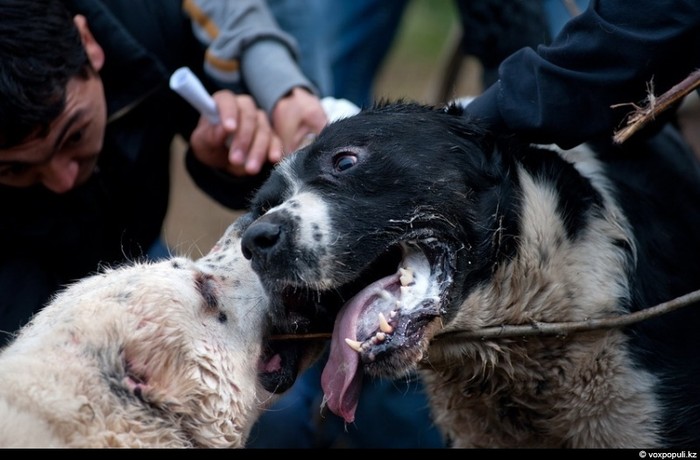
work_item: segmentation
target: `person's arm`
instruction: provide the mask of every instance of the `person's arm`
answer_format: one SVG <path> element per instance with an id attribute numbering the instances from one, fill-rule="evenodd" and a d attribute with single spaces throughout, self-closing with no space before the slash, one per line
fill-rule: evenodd
<path id="1" fill-rule="evenodd" d="M 588 9 L 567 24 L 549 46 L 541 46 L 536 50 L 525 48 L 509 56 L 499 67 L 499 80 L 467 106 L 468 113 L 487 122 L 493 129 L 514 131 L 535 142 L 557 144 L 564 148 L 570 148 L 595 136 L 612 134 L 633 106 L 611 107 L 615 105 L 642 102 L 647 94 L 649 85 L 653 84 L 655 95 L 659 95 L 689 75 L 700 63 L 700 3 L 696 0 L 592 0 Z"/>
<path id="2" fill-rule="evenodd" d="M 304 74 L 297 62 L 298 53 L 296 41 L 280 28 L 263 0 L 241 0 L 231 1 L 209 0 L 189 0 L 184 2 L 184 10 L 192 19 L 194 35 L 207 47 L 203 69 L 226 88 L 226 83 L 235 83 L 241 80 L 245 88 L 268 117 L 281 141 L 282 149 L 271 149 L 268 160 L 274 163 L 280 160 L 283 152 L 288 153 L 298 148 L 305 136 L 319 132 L 327 122 L 318 95 L 318 90 Z"/>
<path id="3" fill-rule="evenodd" d="M 303 87 L 315 94 L 317 89 L 302 72 L 296 61 L 298 51 L 296 42 L 293 37 L 282 30 L 278 25 L 262 0 L 240 0 L 232 1 L 210 0 L 189 0 L 184 2 L 185 12 L 191 17 L 195 36 L 207 47 L 204 66 L 206 72 L 221 83 L 236 83 L 242 78 L 247 88 L 258 104 L 266 113 L 270 114 L 276 102 L 295 87 Z"/>

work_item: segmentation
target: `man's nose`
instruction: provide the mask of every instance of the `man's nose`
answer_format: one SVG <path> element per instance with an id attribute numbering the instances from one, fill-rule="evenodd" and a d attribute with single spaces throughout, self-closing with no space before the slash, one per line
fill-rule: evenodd
<path id="1" fill-rule="evenodd" d="M 72 189 L 76 184 L 77 177 L 79 172 L 79 165 L 77 161 L 70 157 L 62 157 L 57 155 L 47 164 L 42 168 L 41 175 L 41 183 L 48 189 L 59 194 L 64 193 Z"/>

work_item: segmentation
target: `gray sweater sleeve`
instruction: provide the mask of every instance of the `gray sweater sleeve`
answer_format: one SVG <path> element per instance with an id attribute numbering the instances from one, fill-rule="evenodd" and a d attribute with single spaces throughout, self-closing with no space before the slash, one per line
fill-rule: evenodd
<path id="1" fill-rule="evenodd" d="M 317 90 L 301 70 L 296 60 L 298 53 L 296 41 L 279 27 L 263 0 L 239 0 L 233 1 L 211 0 L 184 0 L 183 5 L 184 10 L 192 20 L 194 34 L 207 48 L 204 61 L 204 69 L 210 76 L 224 85 L 239 82 L 242 78 L 244 83 L 261 108 L 270 114 L 277 101 L 294 87 L 303 86 L 318 95 Z"/>

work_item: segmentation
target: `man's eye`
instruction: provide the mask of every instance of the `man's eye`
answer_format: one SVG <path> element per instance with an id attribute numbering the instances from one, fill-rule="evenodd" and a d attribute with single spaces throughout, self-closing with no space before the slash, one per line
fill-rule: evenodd
<path id="1" fill-rule="evenodd" d="M 75 144 L 79 143 L 82 139 L 83 135 L 83 130 L 80 130 L 73 133 L 67 138 L 66 143 L 69 144 Z"/>
<path id="2" fill-rule="evenodd" d="M 30 166 L 26 164 L 18 163 L 16 164 L 11 164 L 7 166 L 0 168 L 0 177 L 8 177 L 19 176 L 25 173 L 29 170 Z"/>

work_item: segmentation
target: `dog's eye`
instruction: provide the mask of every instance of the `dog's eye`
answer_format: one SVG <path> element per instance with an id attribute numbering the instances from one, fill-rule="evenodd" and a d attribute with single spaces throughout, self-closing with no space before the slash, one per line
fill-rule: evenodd
<path id="1" fill-rule="evenodd" d="M 358 161 L 357 157 L 354 153 L 348 152 L 343 152 L 335 156 L 334 161 L 334 169 L 339 172 L 344 171 L 354 166 Z"/>

